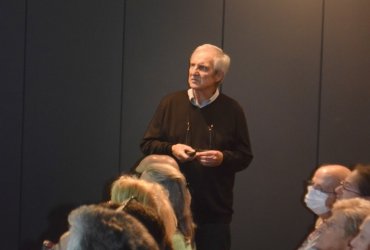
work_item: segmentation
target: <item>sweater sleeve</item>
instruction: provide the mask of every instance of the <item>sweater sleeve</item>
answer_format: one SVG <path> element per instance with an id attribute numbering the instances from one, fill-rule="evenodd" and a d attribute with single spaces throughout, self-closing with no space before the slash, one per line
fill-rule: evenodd
<path id="1" fill-rule="evenodd" d="M 241 107 L 237 104 L 235 119 L 236 119 L 235 124 L 236 124 L 234 137 L 236 141 L 234 145 L 229 149 L 222 151 L 224 157 L 222 165 L 226 167 L 232 171 L 237 172 L 242 170 L 248 167 L 251 162 L 253 158 L 246 119 L 243 111 Z"/>
<path id="2" fill-rule="evenodd" d="M 163 154 L 172 155 L 172 145 L 174 144 L 167 141 L 163 126 L 165 123 L 164 119 L 165 119 L 166 108 L 167 106 L 165 100 L 162 100 L 157 109 L 150 123 L 149 123 L 148 127 L 140 144 L 141 151 L 146 155 L 153 154 Z"/>

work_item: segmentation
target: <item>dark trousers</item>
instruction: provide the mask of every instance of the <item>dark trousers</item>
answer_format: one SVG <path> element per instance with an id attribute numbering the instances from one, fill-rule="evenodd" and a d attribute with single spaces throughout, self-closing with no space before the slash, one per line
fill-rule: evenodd
<path id="1" fill-rule="evenodd" d="M 230 224 L 224 224 L 218 223 L 216 224 L 198 224 L 196 230 L 195 236 L 196 248 L 198 250 L 231 250 L 231 241 Z"/>

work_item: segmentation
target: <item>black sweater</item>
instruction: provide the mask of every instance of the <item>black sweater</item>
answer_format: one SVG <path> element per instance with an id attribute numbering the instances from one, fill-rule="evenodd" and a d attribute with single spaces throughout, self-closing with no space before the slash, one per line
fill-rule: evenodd
<path id="1" fill-rule="evenodd" d="M 245 169 L 253 158 L 251 150 L 246 122 L 243 111 L 238 103 L 224 94 L 220 94 L 214 102 L 202 108 L 195 107 L 190 102 L 186 91 L 181 91 L 169 95 L 163 98 L 155 114 L 148 127 L 141 144 L 141 148 L 144 154 L 165 154 L 172 155 L 171 146 L 178 143 L 186 144 L 198 150 L 212 149 L 221 151 L 224 157 L 221 165 L 217 167 L 204 167 L 196 160 L 180 164 L 180 168 L 187 179 L 192 197 L 192 205 L 193 215 L 197 223 L 230 223 L 232 215 L 234 177 L 236 172 Z"/>

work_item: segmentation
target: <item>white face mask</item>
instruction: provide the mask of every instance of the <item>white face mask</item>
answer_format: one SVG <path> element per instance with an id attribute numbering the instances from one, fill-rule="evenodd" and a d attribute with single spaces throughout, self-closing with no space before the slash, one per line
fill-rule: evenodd
<path id="1" fill-rule="evenodd" d="M 317 215 L 321 215 L 326 213 L 330 210 L 326 205 L 326 201 L 329 195 L 321 191 L 316 189 L 309 185 L 307 194 L 305 196 L 305 202 L 307 207 L 311 210 Z"/>

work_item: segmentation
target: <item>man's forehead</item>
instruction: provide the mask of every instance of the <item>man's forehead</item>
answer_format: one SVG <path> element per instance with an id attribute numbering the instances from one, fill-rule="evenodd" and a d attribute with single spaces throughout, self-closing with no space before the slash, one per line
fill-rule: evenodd
<path id="1" fill-rule="evenodd" d="M 214 61 L 212 57 L 207 55 L 195 55 L 190 58 L 190 63 L 193 63 L 203 65 L 212 66 Z"/>
<path id="2" fill-rule="evenodd" d="M 201 49 L 194 51 L 192 55 L 191 54 L 191 58 L 196 57 L 194 56 L 199 57 L 207 57 L 212 59 L 213 58 L 217 56 L 217 51 L 215 49 L 209 48 L 205 48 Z"/>

